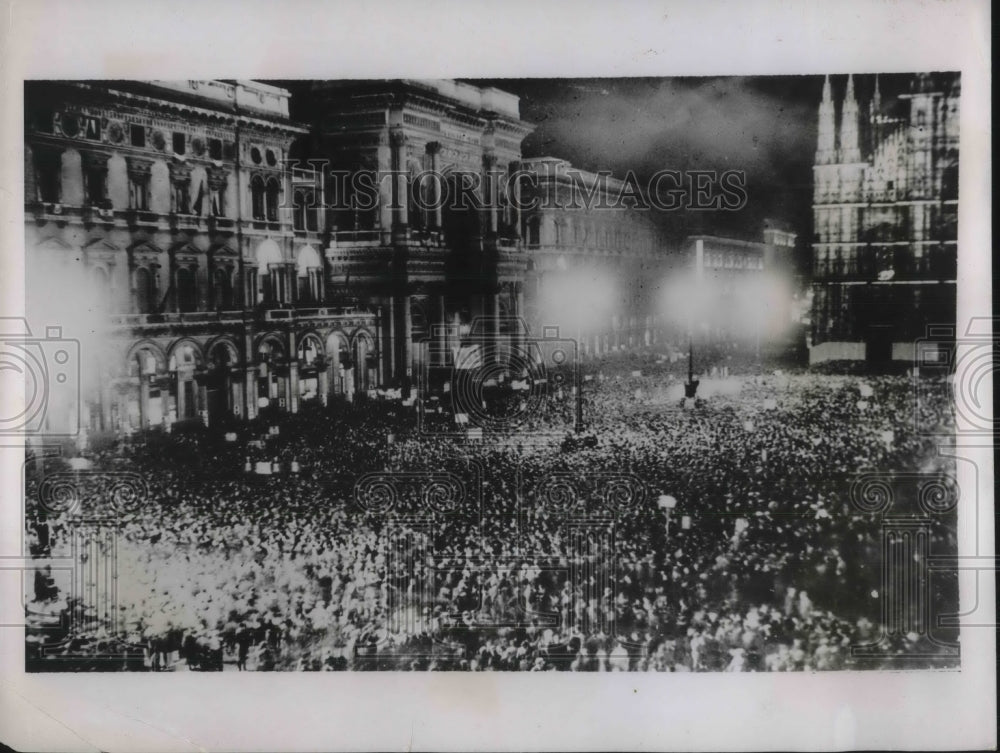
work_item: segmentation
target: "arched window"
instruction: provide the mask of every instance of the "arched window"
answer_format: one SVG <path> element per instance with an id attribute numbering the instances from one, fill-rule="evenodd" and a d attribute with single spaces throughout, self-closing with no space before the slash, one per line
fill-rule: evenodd
<path id="1" fill-rule="evenodd" d="M 135 295 L 137 313 L 144 314 L 153 313 L 155 303 L 154 278 L 146 267 L 138 267 L 133 274 Z"/>
<path id="2" fill-rule="evenodd" d="M 261 242 L 257 249 L 257 270 L 260 282 L 260 291 L 254 291 L 254 300 L 270 304 L 285 301 L 285 268 L 280 249 L 274 241 L 269 239 Z"/>
<path id="3" fill-rule="evenodd" d="M 278 210 L 280 194 L 280 186 L 276 178 L 272 178 L 267 181 L 266 188 L 266 219 L 270 222 L 278 222 Z"/>
<path id="4" fill-rule="evenodd" d="M 265 194 L 264 181 L 259 175 L 255 175 L 251 180 L 250 186 L 251 190 L 252 208 L 252 215 L 253 219 L 263 221 L 265 218 Z"/>
<path id="5" fill-rule="evenodd" d="M 311 246 L 302 246 L 298 251 L 296 261 L 296 270 L 298 282 L 298 290 L 299 300 L 317 304 L 323 300 L 322 275 L 322 261 L 317 251 Z"/>
<path id="6" fill-rule="evenodd" d="M 299 341 L 298 348 L 298 360 L 302 366 L 312 366 L 322 354 L 320 342 L 313 336 L 308 336 Z"/>

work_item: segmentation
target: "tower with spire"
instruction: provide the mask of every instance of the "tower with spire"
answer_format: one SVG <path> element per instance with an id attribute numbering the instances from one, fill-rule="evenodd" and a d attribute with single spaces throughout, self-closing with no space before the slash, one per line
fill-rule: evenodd
<path id="1" fill-rule="evenodd" d="M 815 165 L 833 164 L 836 160 L 836 134 L 835 111 L 830 80 L 828 75 L 824 80 L 822 99 L 819 107 L 818 140 Z"/>
<path id="2" fill-rule="evenodd" d="M 956 297 L 959 74 L 921 74 L 912 77 L 908 90 L 883 101 L 882 81 L 873 77 L 868 115 L 863 119 L 856 87 L 865 88 L 865 82 L 850 75 L 840 80 L 843 93 L 838 113 L 835 96 L 839 81 L 825 76 L 818 111 L 817 148 L 814 168 L 813 307 L 810 361 L 861 360 L 884 362 L 912 359 L 913 343 L 925 334 L 926 324 L 954 322 Z"/>

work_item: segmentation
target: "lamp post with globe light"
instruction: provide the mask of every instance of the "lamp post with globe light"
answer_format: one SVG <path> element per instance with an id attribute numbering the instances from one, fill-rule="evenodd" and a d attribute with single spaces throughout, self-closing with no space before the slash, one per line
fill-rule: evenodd
<path id="1" fill-rule="evenodd" d="M 668 542 L 669 542 L 669 533 L 671 513 L 676 507 L 678 503 L 677 499 L 671 495 L 664 495 L 659 496 L 657 503 L 658 507 L 665 512 L 665 535 Z"/>
<path id="2" fill-rule="evenodd" d="M 613 298 L 613 283 L 604 274 L 591 270 L 567 271 L 564 263 L 543 284 L 543 308 L 547 319 L 565 325 L 567 330 L 575 330 L 578 360 L 584 331 L 589 330 L 607 318 L 611 311 Z M 579 377 L 579 363 L 574 363 L 577 373 L 575 388 L 576 394 L 575 431 L 580 432 L 583 428 L 582 395 L 582 381 Z"/>
<path id="3" fill-rule="evenodd" d="M 687 333 L 688 367 L 688 376 L 684 386 L 685 400 L 694 400 L 700 381 L 694 378 L 693 348 L 695 323 L 703 317 L 705 296 L 703 281 L 698 273 L 682 271 L 671 275 L 664 285 L 664 305 L 668 321 L 673 322 L 678 329 L 683 326 Z"/>

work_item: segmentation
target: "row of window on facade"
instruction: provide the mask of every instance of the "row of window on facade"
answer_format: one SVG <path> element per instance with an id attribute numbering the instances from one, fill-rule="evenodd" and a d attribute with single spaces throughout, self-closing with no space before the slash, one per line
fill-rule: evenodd
<path id="1" fill-rule="evenodd" d="M 856 182 L 844 183 L 830 182 L 822 179 L 817 183 L 816 196 L 818 203 L 832 203 L 858 201 L 893 201 L 908 197 L 928 197 L 933 196 L 941 200 L 956 200 L 958 196 L 958 168 L 956 155 L 955 164 L 945 165 L 932 177 L 923 172 L 916 173 L 908 180 L 887 179 L 882 174 L 876 177 L 870 176 L 860 184 Z"/>
<path id="2" fill-rule="evenodd" d="M 106 209 L 124 208 L 140 211 L 151 211 L 152 160 L 130 157 L 126 159 L 128 207 L 114 207 L 109 192 L 109 153 L 82 152 L 81 157 L 82 194 L 84 205 Z M 227 199 L 228 175 L 224 168 L 211 167 L 197 186 L 192 186 L 191 171 L 188 165 L 172 163 L 170 167 L 170 211 L 177 214 L 209 215 L 215 217 L 227 217 L 232 215 Z M 34 153 L 36 201 L 61 205 L 65 192 L 62 150 L 39 148 Z M 256 221 L 279 222 L 282 190 L 278 177 L 255 174 L 250 179 L 251 218 Z M 311 192 L 296 191 L 293 209 L 293 221 L 296 229 L 316 231 L 318 224 L 318 212 Z"/>
<path id="3" fill-rule="evenodd" d="M 60 134 L 73 138 L 77 137 L 96 142 L 102 142 L 102 119 L 96 116 L 66 112 L 57 115 L 52 109 L 43 108 L 36 111 L 34 120 L 37 132 L 53 135 L 57 133 L 55 125 L 58 121 Z M 218 162 L 224 159 L 233 159 L 236 145 L 231 141 L 223 142 L 222 138 L 193 136 L 189 139 L 187 132 L 173 131 L 169 133 L 172 154 L 182 158 L 188 154 L 188 145 L 190 140 L 191 153 L 198 157 L 206 156 L 211 160 Z M 109 127 L 108 141 L 117 144 L 127 144 L 134 148 L 146 148 L 152 141 L 152 146 L 161 151 L 166 151 L 167 138 L 163 132 L 137 123 L 124 124 L 113 122 Z M 249 151 L 251 162 L 255 165 L 277 166 L 280 158 L 274 149 L 252 145 Z M 153 134 L 148 139 L 147 133 Z"/>
<path id="4" fill-rule="evenodd" d="M 601 248 L 621 248 L 650 251 L 654 245 L 650 237 L 637 238 L 631 233 L 621 228 L 600 227 L 593 223 L 575 222 L 564 219 L 554 221 L 554 245 L 560 246 L 570 244 Z M 537 246 L 541 244 L 541 219 L 534 215 L 525 219 L 525 242 L 530 246 Z"/>
<path id="5" fill-rule="evenodd" d="M 820 242 L 861 240 L 865 242 L 898 242 L 910 240 L 954 240 L 957 235 L 957 213 L 953 206 L 933 206 L 915 205 L 863 210 L 859 214 L 850 208 L 816 211 L 816 240 Z"/>
<path id="6" fill-rule="evenodd" d="M 264 241 L 259 248 L 256 264 L 245 269 L 245 282 L 240 293 L 239 273 L 232 261 L 211 265 L 200 279 L 198 264 L 192 262 L 172 263 L 163 280 L 160 266 L 154 262 L 139 263 L 131 270 L 130 283 L 133 313 L 148 314 L 172 311 L 191 312 L 199 310 L 229 310 L 246 301 L 252 306 L 268 306 L 277 307 L 297 304 L 316 305 L 324 303 L 325 293 L 321 256 L 310 246 L 301 246 L 294 263 L 284 262 L 274 241 Z M 89 270 L 95 298 L 104 308 L 111 308 L 115 295 L 112 268 L 94 264 Z"/>
<path id="7" fill-rule="evenodd" d="M 852 246 L 833 249 L 817 249 L 814 265 L 814 275 L 821 278 L 834 277 L 856 277 L 873 278 L 891 273 L 890 278 L 917 277 L 954 278 L 957 270 L 956 250 L 954 246 L 916 244 L 911 247 L 888 247 L 876 248 Z"/>
<path id="8" fill-rule="evenodd" d="M 764 266 L 763 258 L 759 256 L 748 254 L 735 254 L 720 252 L 706 252 L 704 256 L 704 267 L 709 268 L 763 270 Z"/>
<path id="9" fill-rule="evenodd" d="M 279 307 L 294 304 L 322 304 L 324 294 L 321 269 L 308 269 L 305 275 L 297 276 L 286 266 L 273 265 L 264 271 L 253 268 L 246 271 L 246 299 L 255 305 Z M 200 298 L 196 270 L 183 266 L 175 269 L 169 286 L 164 290 L 160 274 L 146 267 L 136 267 L 132 280 L 136 313 L 145 314 L 157 313 L 174 309 L 180 312 L 194 312 L 200 309 Z M 240 304 L 235 298 L 234 273 L 227 268 L 216 268 L 208 279 L 206 295 L 209 310 L 229 310 Z"/>
<path id="10" fill-rule="evenodd" d="M 43 108 L 36 111 L 34 121 L 36 130 L 41 133 L 56 134 L 55 125 L 58 121 L 60 134 L 72 138 L 82 138 L 90 141 L 101 142 L 103 131 L 101 118 L 90 115 L 65 112 L 58 115 L 51 109 Z M 125 124 L 114 122 L 109 125 L 108 140 L 114 143 L 127 144 L 136 148 L 146 148 L 148 144 L 147 132 L 152 131 L 152 145 L 162 151 L 166 149 L 166 137 L 162 132 L 137 123 Z M 210 160 L 221 161 L 225 152 L 231 157 L 233 146 L 232 142 L 227 143 L 225 150 L 222 139 L 210 137 L 204 140 L 198 137 L 191 138 L 192 151 L 197 157 L 206 154 Z M 187 153 L 188 135 L 180 131 L 173 131 L 170 135 L 170 142 L 173 154 L 183 157 Z"/>

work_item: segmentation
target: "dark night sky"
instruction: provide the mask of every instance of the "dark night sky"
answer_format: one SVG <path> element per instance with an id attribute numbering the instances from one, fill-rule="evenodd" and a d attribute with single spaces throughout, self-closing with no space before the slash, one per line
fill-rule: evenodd
<path id="1" fill-rule="evenodd" d="M 816 145 L 817 113 L 822 91 L 823 76 L 551 79 L 518 79 L 466 80 L 476 85 L 494 86 L 520 96 L 521 117 L 537 127 L 522 143 L 525 157 L 546 156 L 560 157 L 585 170 L 609 170 L 619 178 L 632 169 L 643 184 L 656 170 L 745 170 L 748 204 L 738 212 L 683 210 L 652 214 L 671 239 L 695 232 L 711 232 L 758 241 L 764 218 L 775 220 L 800 234 L 800 245 L 809 237 L 811 221 L 812 167 Z M 307 82 L 275 82 L 293 89 L 293 117 L 306 114 L 309 106 Z M 883 101 L 900 92 L 909 77 L 892 75 L 880 77 Z M 855 79 L 856 93 L 864 115 L 873 90 L 873 76 L 867 75 Z M 846 83 L 846 74 L 832 77 L 838 109 Z"/>
<path id="2" fill-rule="evenodd" d="M 681 210 L 656 218 L 672 236 L 696 232 L 720 232 L 750 239 L 758 238 L 764 217 L 778 220 L 803 234 L 808 230 L 812 164 L 816 141 L 816 114 L 822 88 L 821 77 L 743 78 L 671 78 L 522 80 L 511 79 L 476 83 L 494 85 L 521 96 L 521 116 L 538 127 L 523 143 L 524 156 L 558 156 L 585 170 L 607 169 L 620 178 L 631 168 L 643 183 L 658 170 L 743 170 L 747 175 L 748 206 L 737 212 Z"/>
<path id="3" fill-rule="evenodd" d="M 587 79 L 510 79 L 469 81 L 481 85 L 492 85 L 521 96 L 521 116 L 538 127 L 523 143 L 524 156 L 557 156 L 585 170 L 607 169 L 621 178 L 630 168 L 642 179 L 660 169 L 689 170 L 741 170 L 746 172 L 748 203 L 742 211 L 734 212 L 686 210 L 655 217 L 673 237 L 695 232 L 714 232 L 758 241 L 764 218 L 775 220 L 807 239 L 811 226 L 812 168 L 816 148 L 818 107 L 822 93 L 823 76 L 772 76 L 758 77 Z M 883 103 L 908 85 L 908 75 L 879 76 Z M 874 75 L 854 77 L 856 94 L 864 116 L 874 88 Z M 846 85 L 846 75 L 832 76 L 833 94 L 838 107 Z"/>

